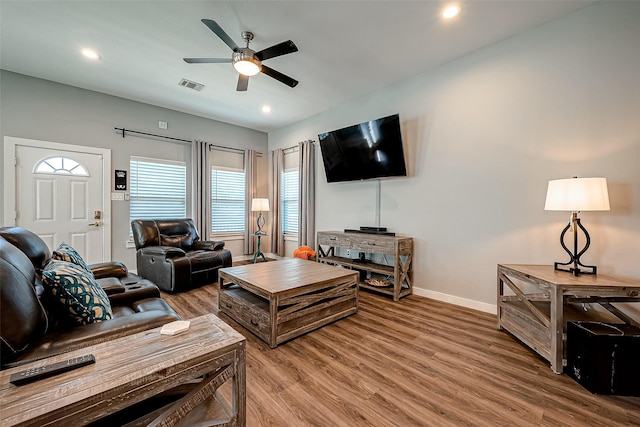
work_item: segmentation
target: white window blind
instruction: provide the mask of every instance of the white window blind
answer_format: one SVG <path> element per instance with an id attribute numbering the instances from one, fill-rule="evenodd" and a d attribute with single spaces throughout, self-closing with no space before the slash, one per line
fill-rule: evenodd
<path id="1" fill-rule="evenodd" d="M 186 164 L 182 162 L 135 157 L 131 157 L 130 162 L 130 220 L 139 219 L 159 219 L 186 218 Z"/>
<path id="2" fill-rule="evenodd" d="M 298 233 L 298 218 L 299 214 L 298 210 L 299 190 L 299 169 L 289 169 L 284 171 L 283 170 L 281 182 L 281 194 L 283 226 L 283 232 L 286 234 Z"/>
<path id="3" fill-rule="evenodd" d="M 244 234 L 245 226 L 245 175 L 244 171 L 216 166 L 211 168 L 211 233 L 219 235 L 222 234 Z"/>

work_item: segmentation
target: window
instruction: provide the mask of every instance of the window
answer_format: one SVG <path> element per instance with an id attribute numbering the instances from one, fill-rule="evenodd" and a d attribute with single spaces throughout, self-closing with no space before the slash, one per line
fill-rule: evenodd
<path id="1" fill-rule="evenodd" d="M 245 226 L 245 171 L 232 168 L 216 166 L 211 168 L 211 233 L 217 235 L 244 234 Z"/>
<path id="2" fill-rule="evenodd" d="M 285 235 L 298 234 L 298 218 L 299 182 L 299 170 L 297 169 L 288 169 L 282 172 L 281 187 L 282 217 L 283 231 Z"/>
<path id="3" fill-rule="evenodd" d="M 49 157 L 42 160 L 35 166 L 34 173 L 41 174 L 58 174 L 82 176 L 89 176 L 86 168 L 75 160 L 61 156 L 56 156 L 52 157 Z"/>
<path id="4" fill-rule="evenodd" d="M 186 218 L 186 164 L 182 162 L 136 157 L 131 157 L 130 162 L 130 220 L 139 219 L 161 219 Z"/>

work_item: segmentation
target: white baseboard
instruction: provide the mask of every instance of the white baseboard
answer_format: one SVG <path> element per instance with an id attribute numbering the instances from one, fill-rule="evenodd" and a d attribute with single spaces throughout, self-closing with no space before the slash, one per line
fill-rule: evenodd
<path id="1" fill-rule="evenodd" d="M 496 305 L 484 303 L 443 293 L 433 291 L 414 287 L 412 292 L 416 295 L 420 296 L 465 307 L 492 314 L 497 314 L 497 307 Z"/>

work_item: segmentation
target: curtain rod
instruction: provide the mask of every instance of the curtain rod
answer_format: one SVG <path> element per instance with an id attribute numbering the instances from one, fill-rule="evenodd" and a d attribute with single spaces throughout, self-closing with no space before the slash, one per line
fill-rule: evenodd
<path id="1" fill-rule="evenodd" d="M 161 135 L 149 133 L 122 128 L 115 127 L 115 132 L 121 134 L 124 139 L 126 133 L 131 133 L 148 136 L 160 138 L 191 144 L 194 140 L 189 140 L 178 138 Z M 214 147 L 223 149 L 228 150 L 240 152 L 244 153 L 245 150 L 231 147 L 218 146 L 218 145 L 207 143 L 210 147 Z M 257 156 L 261 156 L 264 154 L 260 152 L 256 152 Z"/>
<path id="2" fill-rule="evenodd" d="M 299 150 L 299 145 L 295 145 L 287 148 L 284 148 L 283 151 L 285 153 L 290 152 L 294 152 Z M 310 140 L 301 141 L 304 142 L 309 142 L 315 145 L 316 143 L 316 141 L 310 139 Z"/>
<path id="3" fill-rule="evenodd" d="M 116 133 L 121 133 L 121 134 L 124 139 L 125 135 L 125 132 L 129 133 L 133 133 L 142 135 L 149 136 L 166 139 L 192 144 L 192 140 L 189 140 L 178 138 L 155 134 L 132 130 L 128 129 L 115 127 L 114 130 L 115 128 Z"/>
<path id="4" fill-rule="evenodd" d="M 212 147 L 219 149 L 223 151 L 229 151 L 243 153 L 245 152 L 245 150 L 231 147 L 220 146 L 214 144 L 206 143 L 206 141 L 202 141 L 205 142 L 208 146 L 209 151 L 210 151 Z M 263 157 L 263 153 L 256 151 L 256 155 L 259 157 Z"/>

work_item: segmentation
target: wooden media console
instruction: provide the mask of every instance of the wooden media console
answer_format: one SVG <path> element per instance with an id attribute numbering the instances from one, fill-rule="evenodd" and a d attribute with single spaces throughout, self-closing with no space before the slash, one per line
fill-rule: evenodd
<path id="1" fill-rule="evenodd" d="M 412 275 L 413 241 L 411 237 L 390 236 L 377 234 L 353 233 L 335 231 L 317 232 L 317 262 L 340 266 L 365 273 L 359 282 L 360 287 L 390 296 L 396 301 L 405 296 L 412 294 Z M 383 258 L 387 263 L 369 261 L 364 263 L 357 259 L 341 256 L 338 250 L 346 250 L 371 254 Z M 377 282 L 383 286 L 372 284 Z"/>

